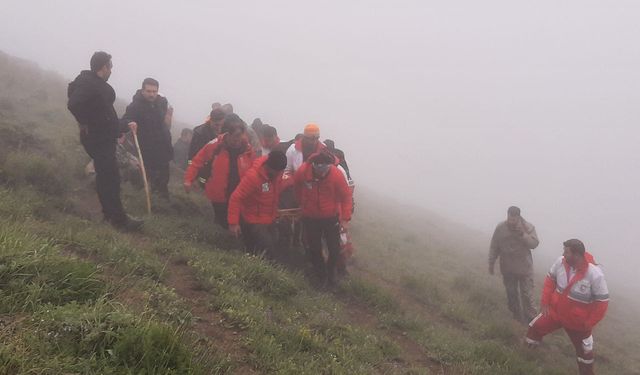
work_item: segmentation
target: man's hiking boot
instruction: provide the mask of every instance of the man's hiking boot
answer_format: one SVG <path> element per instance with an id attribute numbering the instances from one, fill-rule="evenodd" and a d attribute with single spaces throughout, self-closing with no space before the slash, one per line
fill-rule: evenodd
<path id="1" fill-rule="evenodd" d="M 105 218 L 105 220 L 115 228 L 121 231 L 128 232 L 136 231 L 140 230 L 144 223 L 142 220 L 133 218 L 125 214 L 124 216 L 116 218 Z"/>

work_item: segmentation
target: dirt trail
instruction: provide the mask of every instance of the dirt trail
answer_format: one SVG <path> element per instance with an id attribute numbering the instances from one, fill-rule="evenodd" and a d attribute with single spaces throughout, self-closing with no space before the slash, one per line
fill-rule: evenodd
<path id="1" fill-rule="evenodd" d="M 240 374 L 260 374 L 259 370 L 253 368 L 245 362 L 251 353 L 241 344 L 242 334 L 225 326 L 223 316 L 210 306 L 212 295 L 197 277 L 194 270 L 188 263 L 188 259 L 178 255 L 157 255 L 166 265 L 162 283 L 173 289 L 193 316 L 191 331 L 211 342 L 221 351 L 229 355 L 235 366 L 233 373 Z M 344 295 L 336 295 L 344 304 L 350 324 L 377 332 L 398 345 L 402 351 L 392 366 L 399 370 L 407 369 L 426 368 L 432 373 L 446 375 L 452 374 L 404 332 L 390 327 L 383 326 L 373 310 Z M 384 278 L 372 271 L 352 266 L 353 274 L 391 291 L 400 304 L 419 311 L 426 316 L 432 317 L 426 306 L 408 294 L 402 287 L 391 281 Z M 76 192 L 74 203 L 74 212 L 91 221 L 99 221 L 101 217 L 100 208 L 93 190 L 87 187 Z M 124 303 L 140 308 L 141 292 L 133 287 L 118 290 L 117 298 Z M 100 263 L 99 259 L 88 256 L 86 252 L 69 249 L 68 253 L 93 262 Z M 142 243 L 150 240 L 143 235 L 135 235 L 133 240 Z M 107 278 L 110 273 L 106 266 Z"/>
<path id="2" fill-rule="evenodd" d="M 210 340 L 221 351 L 229 355 L 235 364 L 234 373 L 241 374 L 259 374 L 260 372 L 247 365 L 245 360 L 250 354 L 247 349 L 242 346 L 240 333 L 224 326 L 224 319 L 222 315 L 214 310 L 209 305 L 211 295 L 195 275 L 192 267 L 188 265 L 187 259 L 179 256 L 175 256 L 167 259 L 164 283 L 175 290 L 177 295 L 181 297 L 189 307 L 193 317 L 192 330 Z"/>
<path id="3" fill-rule="evenodd" d="M 232 373 L 246 375 L 262 373 L 245 362 L 251 353 L 243 346 L 241 333 L 225 326 L 223 316 L 210 307 L 211 295 L 197 278 L 194 269 L 188 265 L 188 259 L 176 255 L 168 256 L 156 254 L 162 262 L 166 264 L 161 283 L 174 290 L 182 300 L 184 307 L 192 314 L 191 332 L 213 344 L 218 351 L 229 356 L 234 365 Z M 119 287 L 115 292 L 115 298 L 135 311 L 142 312 L 145 298 L 142 291 L 124 277 L 118 275 L 115 269 L 117 265 L 105 263 L 100 257 L 74 244 L 64 244 L 63 254 L 102 265 L 102 276 L 111 284 Z M 72 201 L 74 213 L 88 220 L 100 223 L 102 216 L 100 206 L 94 191 L 88 186 L 76 190 Z M 134 243 L 143 244 L 151 240 L 143 235 L 133 235 Z"/>

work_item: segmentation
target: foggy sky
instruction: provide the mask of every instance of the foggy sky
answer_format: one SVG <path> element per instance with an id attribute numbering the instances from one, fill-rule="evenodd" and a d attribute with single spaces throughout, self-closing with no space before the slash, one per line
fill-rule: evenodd
<path id="1" fill-rule="evenodd" d="M 70 79 L 87 66 L 90 55 L 98 49 L 113 54 L 114 70 L 110 81 L 120 98 L 129 100 L 145 76 L 160 80 L 160 90 L 175 107 L 175 118 L 198 126 L 214 101 L 233 103 L 237 113 L 249 123 L 255 116 L 278 128 L 282 140 L 290 138 L 312 120 L 320 125 L 323 138 L 333 138 L 345 152 L 357 184 L 421 206 L 490 234 L 510 204 L 521 206 L 524 217 L 536 225 L 541 242 L 537 258 L 541 268 L 561 253 L 561 241 L 574 237 L 582 239 L 603 265 L 609 279 L 627 280 L 640 266 L 637 212 L 640 207 L 640 157 L 637 149 L 640 139 L 640 3 L 633 1 L 469 1 L 327 2 L 321 4 L 299 1 L 252 2 L 166 1 L 4 1 L 0 18 L 0 50 L 31 60 Z"/>

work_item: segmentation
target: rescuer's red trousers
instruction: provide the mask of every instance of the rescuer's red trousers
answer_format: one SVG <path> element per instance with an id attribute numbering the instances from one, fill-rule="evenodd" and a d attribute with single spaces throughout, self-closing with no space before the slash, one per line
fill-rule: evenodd
<path id="1" fill-rule="evenodd" d="M 530 322 L 526 338 L 527 342 L 531 344 L 536 344 L 540 342 L 544 336 L 562 327 L 569 337 L 575 349 L 577 357 L 577 362 L 580 375 L 594 375 L 594 365 L 593 338 L 590 330 L 586 331 L 578 331 L 566 328 L 558 321 L 553 319 L 548 315 L 540 314 Z"/>

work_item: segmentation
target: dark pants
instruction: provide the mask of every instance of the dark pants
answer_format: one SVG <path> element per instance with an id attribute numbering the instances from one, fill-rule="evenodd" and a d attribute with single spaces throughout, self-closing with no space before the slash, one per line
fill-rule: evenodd
<path id="1" fill-rule="evenodd" d="M 536 310 L 533 301 L 533 279 L 532 275 L 524 275 L 506 274 L 503 274 L 503 282 L 505 286 L 509 308 L 515 319 L 527 323 L 536 316 Z"/>
<path id="2" fill-rule="evenodd" d="M 145 165 L 149 184 L 152 191 L 159 193 L 163 195 L 168 195 L 168 185 L 170 177 L 170 173 L 169 162 L 163 163 L 149 163 L 149 165 Z"/>
<path id="3" fill-rule="evenodd" d="M 93 159 L 96 176 L 96 189 L 105 219 L 112 221 L 124 220 L 126 218 L 120 197 L 120 178 L 116 154 L 116 142 L 115 138 L 112 142 L 99 142 L 81 135 L 81 142 L 89 156 Z"/>
<path id="4" fill-rule="evenodd" d="M 332 284 L 335 280 L 337 260 L 340 252 L 340 236 L 339 232 L 340 228 L 337 216 L 323 219 L 307 218 L 303 218 L 303 222 L 306 241 L 308 246 L 309 256 L 322 283 L 326 279 Z M 328 258 L 326 263 L 322 251 L 322 239 L 325 239 L 328 249 Z"/>
<path id="5" fill-rule="evenodd" d="M 241 222 L 241 228 L 243 240 L 246 248 L 249 253 L 257 255 L 264 253 L 269 259 L 276 259 L 275 249 L 276 233 L 274 224 L 252 224 Z"/>
<path id="6" fill-rule="evenodd" d="M 228 203 L 220 203 L 212 202 L 213 210 L 214 208 L 215 218 L 215 223 L 219 225 L 224 229 L 228 229 L 228 223 L 227 219 L 228 213 Z"/>

